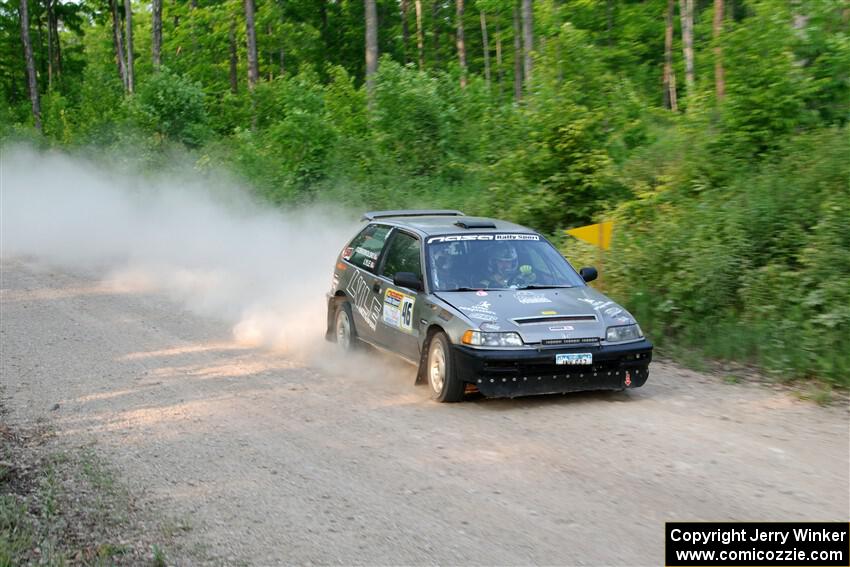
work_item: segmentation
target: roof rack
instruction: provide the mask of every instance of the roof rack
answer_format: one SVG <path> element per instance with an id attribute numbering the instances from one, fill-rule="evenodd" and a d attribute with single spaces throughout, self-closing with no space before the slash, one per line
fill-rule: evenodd
<path id="1" fill-rule="evenodd" d="M 367 212 L 362 216 L 361 220 L 366 221 L 370 221 L 381 218 L 400 217 L 435 216 L 465 216 L 463 212 L 456 210 L 387 210 L 385 211 L 375 211 Z"/>
<path id="2" fill-rule="evenodd" d="M 495 223 L 491 220 L 461 220 L 454 222 L 455 226 L 467 229 L 496 229 Z"/>

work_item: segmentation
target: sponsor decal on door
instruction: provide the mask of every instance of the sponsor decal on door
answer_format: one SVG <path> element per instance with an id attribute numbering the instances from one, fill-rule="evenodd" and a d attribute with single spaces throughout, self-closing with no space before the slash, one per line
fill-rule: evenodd
<path id="1" fill-rule="evenodd" d="M 385 294 L 383 306 L 383 322 L 389 326 L 407 332 L 413 332 L 413 314 L 415 303 L 415 296 L 408 295 L 395 289 L 388 288 Z"/>

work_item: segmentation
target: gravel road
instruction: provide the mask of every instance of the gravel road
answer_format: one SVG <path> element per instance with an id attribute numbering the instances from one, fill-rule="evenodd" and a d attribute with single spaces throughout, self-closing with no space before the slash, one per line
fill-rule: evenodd
<path id="1" fill-rule="evenodd" d="M 2 263 L 2 378 L 10 420 L 24 425 L 46 417 L 69 447 L 90 442 L 162 515 L 184 519 L 193 527 L 184 537 L 206 557 L 220 563 L 473 564 L 663 565 L 663 522 L 681 520 L 849 520 L 848 411 L 841 403 L 823 409 L 782 391 L 755 384 L 725 384 L 722 379 L 655 362 L 646 387 L 623 393 L 596 393 L 515 400 L 477 400 L 455 405 L 431 403 L 424 387 L 413 386 L 413 369 L 377 354 L 341 361 L 324 347 L 302 359 L 234 344 L 229 327 L 218 321 L 197 317 L 158 293 L 115 289 L 91 275 L 40 267 L 27 260 L 5 258 Z"/>

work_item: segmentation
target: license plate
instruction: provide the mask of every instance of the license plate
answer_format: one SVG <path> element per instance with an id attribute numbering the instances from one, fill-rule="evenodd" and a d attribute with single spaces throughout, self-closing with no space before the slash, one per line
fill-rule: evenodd
<path id="1" fill-rule="evenodd" d="M 566 354 L 556 354 L 556 359 L 555 361 L 557 365 L 592 365 L 593 361 L 592 353 L 570 353 Z"/>

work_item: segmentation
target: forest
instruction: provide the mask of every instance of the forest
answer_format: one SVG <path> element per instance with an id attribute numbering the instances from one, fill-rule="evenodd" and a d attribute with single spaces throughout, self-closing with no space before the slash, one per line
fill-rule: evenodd
<path id="1" fill-rule="evenodd" d="M 850 131 L 850 2 L 842 0 L 122 0 L 3 0 L 0 12 L 0 141 L 131 161 L 141 168 L 159 168 L 175 159 L 189 160 L 200 175 L 225 168 L 269 203 L 283 207 L 337 201 L 356 209 L 442 207 L 510 219 L 545 232 L 577 266 L 594 262 L 597 253 L 565 235 L 563 230 L 607 219 L 615 222 L 614 243 L 604 257 L 603 290 L 629 307 L 658 347 L 675 357 L 738 362 L 756 366 L 776 380 L 816 379 L 827 387 L 850 387 Z"/>

